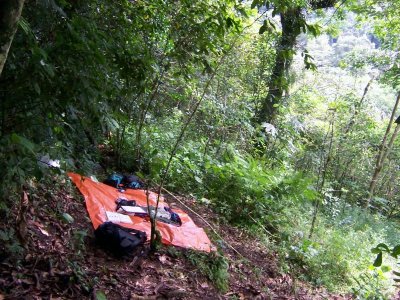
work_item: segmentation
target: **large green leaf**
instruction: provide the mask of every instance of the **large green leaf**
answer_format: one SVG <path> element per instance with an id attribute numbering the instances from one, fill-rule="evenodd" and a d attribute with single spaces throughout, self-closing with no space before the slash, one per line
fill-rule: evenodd
<path id="1" fill-rule="evenodd" d="M 374 267 L 380 267 L 382 264 L 382 253 L 379 253 L 376 258 L 373 264 Z"/>

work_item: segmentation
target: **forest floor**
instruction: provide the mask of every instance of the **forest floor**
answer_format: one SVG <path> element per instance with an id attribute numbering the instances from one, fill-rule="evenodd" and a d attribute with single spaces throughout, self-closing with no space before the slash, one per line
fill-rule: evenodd
<path id="1" fill-rule="evenodd" d="M 229 264 L 229 285 L 227 291 L 221 292 L 214 285 L 200 270 L 199 265 L 204 261 L 190 251 L 168 247 L 164 247 L 156 253 L 150 254 L 146 246 L 138 251 L 138 255 L 129 259 L 117 259 L 109 255 L 97 246 L 94 240 L 93 228 L 87 213 L 83 197 L 66 181 L 55 183 L 51 188 L 41 185 L 30 188 L 21 204 L 13 209 L 14 219 L 11 223 L 0 223 L 0 232 L 4 235 L 10 231 L 10 226 L 16 227 L 15 234 L 23 245 L 24 249 L 19 255 L 18 246 L 10 239 L 8 245 L 0 245 L 0 299 L 194 299 L 352 299 L 347 295 L 331 294 L 324 289 L 293 279 L 291 275 L 280 272 L 277 254 L 267 249 L 263 243 L 244 231 L 219 222 L 219 217 L 208 207 L 189 197 L 166 198 L 169 203 L 188 212 L 197 225 L 204 227 L 211 237 L 214 237 L 202 217 L 216 230 L 224 242 L 220 238 L 214 239 Z M 194 214 L 181 204 L 181 201 L 199 214 Z"/>

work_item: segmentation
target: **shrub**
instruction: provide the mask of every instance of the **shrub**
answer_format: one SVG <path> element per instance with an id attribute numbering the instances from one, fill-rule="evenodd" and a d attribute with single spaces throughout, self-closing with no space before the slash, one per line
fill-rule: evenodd
<path id="1" fill-rule="evenodd" d="M 192 251 L 188 251 L 186 254 L 187 259 L 195 266 L 196 266 L 203 275 L 207 276 L 210 280 L 216 287 L 216 288 L 222 292 L 227 292 L 229 285 L 229 275 L 228 270 L 229 266 L 228 262 L 226 258 L 220 254 L 216 253 L 205 254 L 197 252 Z"/>
<path id="2" fill-rule="evenodd" d="M 281 222 L 285 222 L 285 217 L 281 218 L 286 207 L 298 203 L 306 202 L 315 198 L 316 194 L 310 187 L 310 180 L 306 178 L 300 173 L 296 173 L 283 169 L 267 170 L 263 161 L 249 156 L 245 157 L 236 154 L 230 161 L 226 161 L 218 164 L 206 164 L 206 176 L 205 180 L 209 188 L 206 197 L 212 200 L 213 205 L 218 212 L 227 220 L 233 223 L 247 226 L 254 224 L 254 220 L 265 225 L 270 229 L 276 228 Z"/>
<path id="3" fill-rule="evenodd" d="M 390 282 L 382 272 L 378 274 L 370 268 L 374 259 L 370 249 L 381 241 L 389 241 L 391 235 L 395 230 L 395 225 L 381 217 L 369 213 L 357 207 L 346 206 L 346 208 L 333 218 L 330 214 L 321 213 L 312 241 L 306 238 L 310 225 L 311 218 L 305 209 L 299 209 L 296 216 L 292 209 L 285 212 L 291 215 L 295 221 L 289 222 L 285 228 L 281 228 L 282 232 L 287 238 L 281 245 L 280 250 L 285 258 L 284 263 L 290 263 L 300 270 L 300 277 L 318 285 L 323 285 L 333 291 L 356 292 L 365 295 L 380 294 L 384 295 L 383 291 L 389 291 Z M 369 281 L 365 278 L 371 278 L 369 287 L 364 283 Z"/>

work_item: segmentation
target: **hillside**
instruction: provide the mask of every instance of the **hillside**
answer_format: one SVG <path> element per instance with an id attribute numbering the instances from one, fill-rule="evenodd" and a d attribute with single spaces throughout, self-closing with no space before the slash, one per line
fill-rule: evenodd
<path id="1" fill-rule="evenodd" d="M 24 256 L 18 262 L 18 266 L 14 269 L 15 260 L 3 254 L 0 271 L 4 299 L 102 299 L 102 293 L 109 299 L 327 299 L 350 299 L 350 296 L 336 295 L 298 280 L 280 269 L 277 254 L 258 237 L 223 223 L 211 209 L 190 197 L 177 196 L 173 197 L 166 194 L 168 201 L 185 210 L 188 206 L 198 214 L 189 213 L 196 223 L 206 228 L 219 250 L 212 255 L 171 247 L 164 247 L 156 253 L 150 253 L 148 244 L 138 250 L 133 257 L 119 259 L 106 252 L 96 244 L 84 202 L 78 191 L 64 178 L 59 176 L 52 187 L 42 185 L 30 187 L 27 200 L 20 211 L 26 212 L 22 220 L 16 215 L 17 224 L 11 224 L 22 231 L 17 235 L 23 237 Z M 62 214 L 71 216 L 71 220 L 67 221 L 63 218 Z M 202 218 L 206 219 L 213 229 L 209 228 Z M 18 249 L 14 249 L 14 255 L 18 256 Z M 219 236 L 214 235 L 213 230 L 217 232 Z"/>
<path id="2" fill-rule="evenodd" d="M 91 298 L 104 299 L 154 298 L 211 299 L 399 299 L 400 260 L 400 139 L 400 1 L 378 0 L 175 0 L 124 0 L 118 1 L 84 0 L 1 0 L 0 8 L 0 298 L 71 299 Z M 107 247 L 130 258 L 118 259 L 103 249 Z M 108 187 L 94 179 L 107 180 Z"/>

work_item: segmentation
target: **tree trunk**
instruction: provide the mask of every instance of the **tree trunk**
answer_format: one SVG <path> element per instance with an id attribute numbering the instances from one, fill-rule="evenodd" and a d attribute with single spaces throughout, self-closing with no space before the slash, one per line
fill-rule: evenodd
<path id="1" fill-rule="evenodd" d="M 268 82 L 268 93 L 265 99 L 262 101 L 260 110 L 256 111 L 255 118 L 258 123 L 268 122 L 273 123 L 276 116 L 277 107 L 281 102 L 284 90 L 288 88 L 288 72 L 292 63 L 297 36 L 301 33 L 301 29 L 305 27 L 306 23 L 303 13 L 304 8 L 298 6 L 296 7 L 289 7 L 286 9 L 279 12 L 282 29 L 282 34 L 277 46 L 275 64 L 270 78 Z M 309 4 L 312 10 L 324 9 L 332 7 L 336 4 L 337 0 L 311 0 Z"/>
<path id="2" fill-rule="evenodd" d="M 304 19 L 300 8 L 294 8 L 281 13 L 280 16 L 282 28 L 282 35 L 277 46 L 275 64 L 270 78 L 268 84 L 268 94 L 261 104 L 261 108 L 257 114 L 257 120 L 259 123 L 266 122 L 273 123 L 276 115 L 277 106 L 281 101 L 284 91 L 288 86 L 288 80 L 287 76 L 293 59 L 295 45 L 297 36 L 300 34 L 300 28 L 302 23 L 304 23 Z"/>
<path id="3" fill-rule="evenodd" d="M 21 14 L 24 3 L 24 0 L 1 0 L 0 3 L 0 76 L 1 76 L 8 54 L 10 48 L 15 34 L 17 29 L 18 24 Z"/>
<path id="4" fill-rule="evenodd" d="M 378 178 L 379 175 L 383 167 L 384 162 L 386 159 L 393 145 L 394 141 L 396 138 L 400 130 L 400 124 L 397 124 L 397 125 L 393 134 L 392 135 L 388 145 L 384 146 L 385 150 L 383 150 L 381 159 L 379 163 L 377 162 L 370 184 L 368 197 L 367 201 L 365 205 L 366 209 L 368 207 L 373 196 Z"/>
<path id="5" fill-rule="evenodd" d="M 385 144 L 389 135 L 394 118 L 400 99 L 400 92 L 397 97 L 396 102 L 392 111 L 391 117 L 381 144 L 379 152 L 377 156 L 376 164 L 374 172 L 369 186 L 368 197 L 364 205 L 365 208 L 368 208 L 371 200 L 374 195 L 374 193 L 378 177 L 382 169 L 385 160 L 393 145 L 395 139 L 399 132 L 400 128 L 398 121 L 396 120 L 397 125 L 395 130 L 390 140 L 388 145 Z"/>

